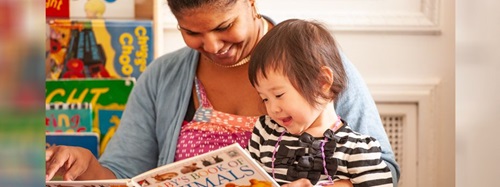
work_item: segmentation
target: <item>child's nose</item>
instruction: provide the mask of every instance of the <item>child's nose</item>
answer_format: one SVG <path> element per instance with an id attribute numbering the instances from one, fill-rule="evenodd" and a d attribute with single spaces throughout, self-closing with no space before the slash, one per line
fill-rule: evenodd
<path id="1" fill-rule="evenodd" d="M 280 113 L 282 110 L 279 104 L 275 102 L 272 102 L 271 107 L 271 112 L 276 113 Z"/>

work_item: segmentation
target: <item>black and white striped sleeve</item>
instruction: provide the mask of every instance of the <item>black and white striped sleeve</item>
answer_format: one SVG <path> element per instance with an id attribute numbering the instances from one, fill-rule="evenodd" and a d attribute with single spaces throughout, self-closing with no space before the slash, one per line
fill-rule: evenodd
<path id="1" fill-rule="evenodd" d="M 349 136 L 355 136 L 357 140 L 347 147 L 351 147 L 350 151 L 348 155 L 347 162 L 347 169 L 350 176 L 351 181 L 355 187 L 393 186 L 391 172 L 389 168 L 386 164 L 381 158 L 381 147 L 379 142 L 375 138 L 367 136 L 356 134 L 352 134 Z"/>
<path id="2" fill-rule="evenodd" d="M 260 162 L 260 147 L 262 144 L 264 140 L 264 139 L 262 136 L 261 132 L 263 128 L 263 124 L 265 119 L 265 116 L 261 116 L 256 122 L 256 123 L 254 126 L 251 137 L 249 141 L 248 148 L 250 154 L 256 161 Z"/>

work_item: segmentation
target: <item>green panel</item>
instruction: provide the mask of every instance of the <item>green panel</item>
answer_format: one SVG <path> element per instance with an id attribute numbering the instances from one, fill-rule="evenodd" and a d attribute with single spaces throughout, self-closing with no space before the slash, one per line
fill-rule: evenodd
<path id="1" fill-rule="evenodd" d="M 129 95 L 135 82 L 135 78 L 131 78 L 127 79 L 79 79 L 57 80 L 46 80 L 46 103 L 79 103 L 88 102 L 95 106 L 99 105 L 103 106 L 107 106 L 112 104 L 125 105 Z"/>

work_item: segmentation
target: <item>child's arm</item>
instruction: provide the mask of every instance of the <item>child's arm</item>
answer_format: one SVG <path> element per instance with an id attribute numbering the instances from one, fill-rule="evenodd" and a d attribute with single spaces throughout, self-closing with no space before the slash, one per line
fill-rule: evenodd
<path id="1" fill-rule="evenodd" d="M 264 140 L 261 135 L 260 131 L 265 120 L 265 116 L 261 116 L 256 122 L 256 123 L 252 132 L 251 138 L 249 141 L 248 146 L 247 148 L 249 152 L 253 159 L 260 163 L 260 147 L 262 144 Z"/>
<path id="2" fill-rule="evenodd" d="M 354 186 L 358 187 L 365 186 L 393 186 L 393 180 L 392 176 L 391 171 L 385 162 L 381 158 L 381 149 L 380 144 L 375 138 L 369 137 L 365 137 L 367 138 L 361 139 L 357 142 L 355 147 L 352 147 L 351 151 L 347 160 L 347 169 L 350 176 L 350 179 Z"/>

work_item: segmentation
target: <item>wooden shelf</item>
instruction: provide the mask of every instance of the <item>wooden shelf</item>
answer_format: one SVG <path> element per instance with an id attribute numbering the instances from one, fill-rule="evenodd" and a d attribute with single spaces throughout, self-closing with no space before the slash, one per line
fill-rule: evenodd
<path id="1" fill-rule="evenodd" d="M 154 20 L 154 0 L 135 0 L 135 18 L 138 19 L 145 19 Z M 160 1 L 158 0 L 156 0 L 156 1 Z"/>

